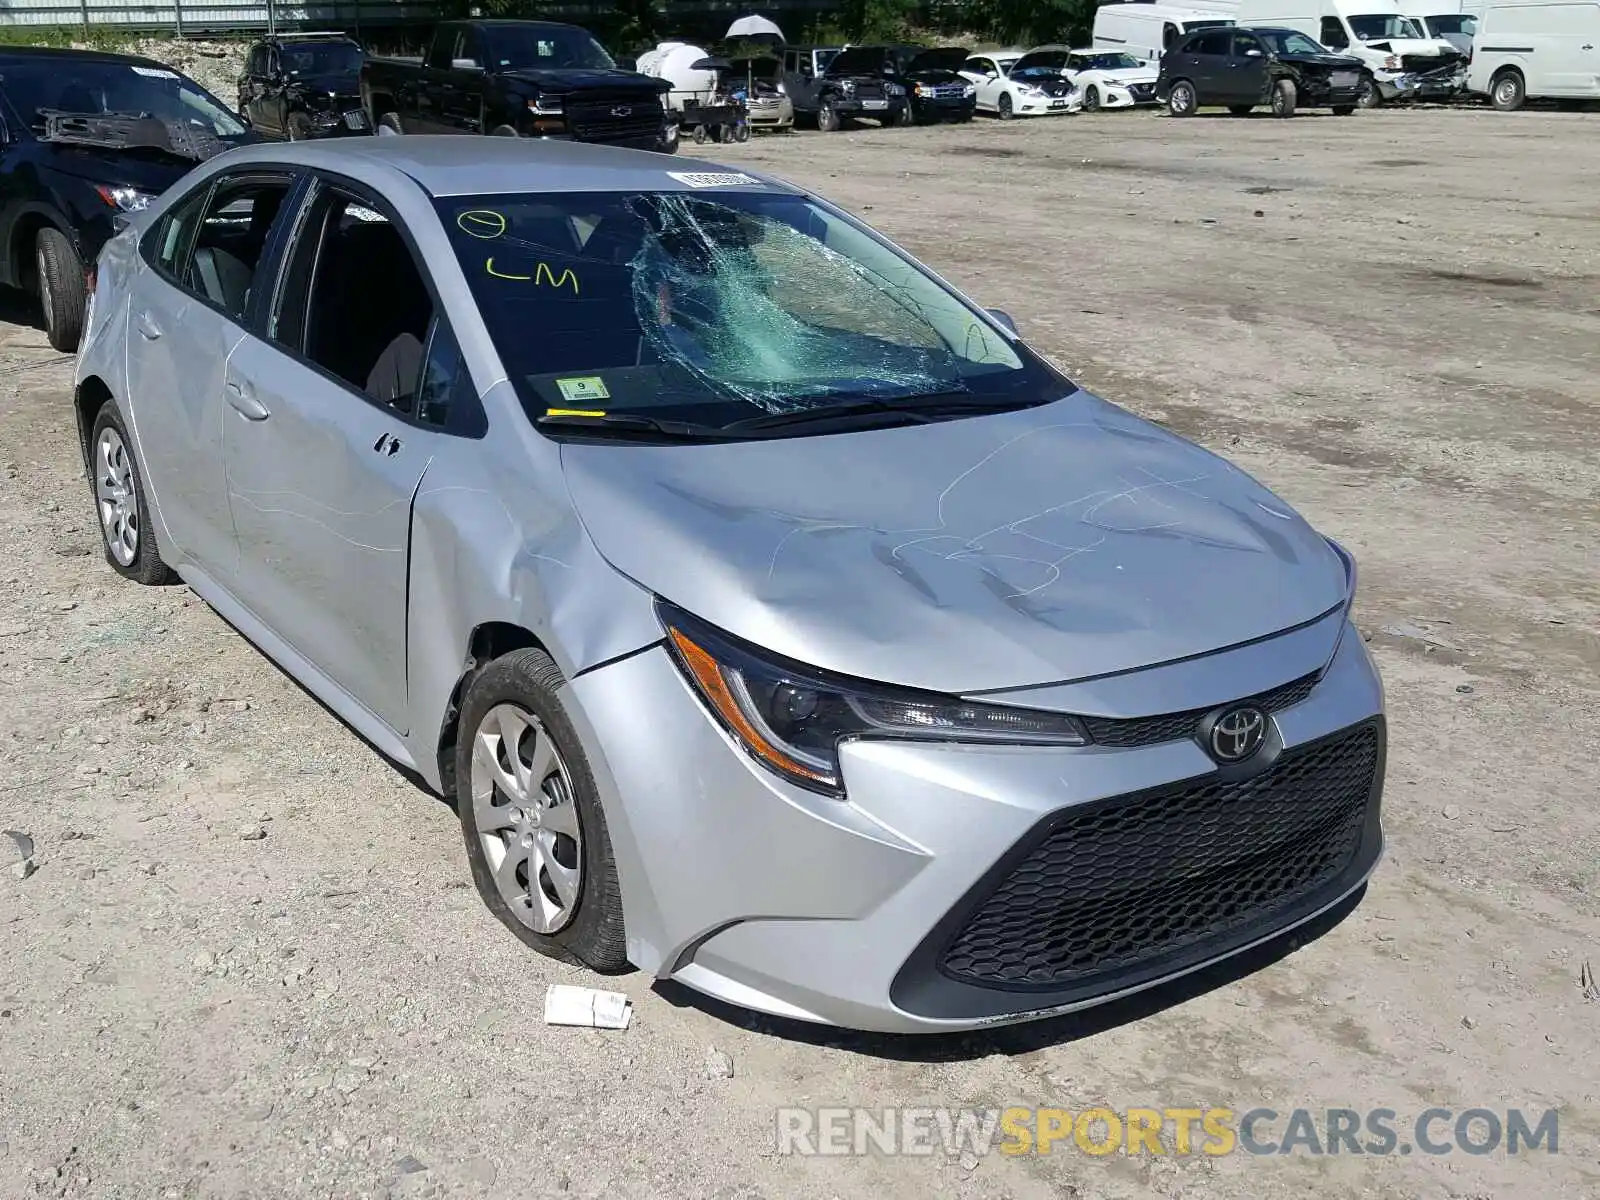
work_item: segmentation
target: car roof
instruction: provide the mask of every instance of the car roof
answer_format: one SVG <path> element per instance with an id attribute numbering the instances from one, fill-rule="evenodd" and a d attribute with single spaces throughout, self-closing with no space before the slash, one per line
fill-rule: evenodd
<path id="1" fill-rule="evenodd" d="M 155 60 L 141 56 L 112 52 L 51 47 L 14 46 L 0 49 L 0 62 L 35 59 L 42 60 L 66 60 L 134 65 L 164 66 Z"/>
<path id="2" fill-rule="evenodd" d="M 229 152 L 229 162 L 294 163 L 331 172 L 349 172 L 353 159 L 407 176 L 434 197 L 523 193 L 671 191 L 682 190 L 721 191 L 740 186 L 793 193 L 799 191 L 782 181 L 708 161 L 641 150 L 555 140 L 439 135 L 407 135 L 391 137 L 348 138 L 254 145 Z M 698 186 L 673 175 L 734 175 L 749 178 L 748 184 Z"/>

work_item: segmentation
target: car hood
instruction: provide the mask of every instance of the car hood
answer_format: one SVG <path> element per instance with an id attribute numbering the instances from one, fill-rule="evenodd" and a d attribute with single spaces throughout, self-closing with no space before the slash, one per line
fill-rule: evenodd
<path id="1" fill-rule="evenodd" d="M 971 55 L 969 51 L 959 47 L 929 49 L 918 54 L 907 63 L 906 70 L 908 74 L 935 72 L 953 73 L 959 70 Z"/>
<path id="2" fill-rule="evenodd" d="M 1448 42 L 1438 39 L 1383 38 L 1373 41 L 1361 43 L 1368 49 L 1399 56 L 1412 55 L 1455 55 L 1459 52 Z"/>
<path id="3" fill-rule="evenodd" d="M 1280 54 L 1276 56 L 1278 61 L 1287 63 L 1319 66 L 1335 69 L 1358 69 L 1363 65 L 1360 59 L 1345 55 L 1326 53 L 1321 54 L 1305 53 L 1303 54 Z"/>
<path id="4" fill-rule="evenodd" d="M 925 68 L 912 71 L 908 71 L 905 77 L 910 82 L 936 85 L 940 84 L 957 83 L 966 84 L 970 82 L 957 71 L 940 68 Z"/>
<path id="5" fill-rule="evenodd" d="M 1082 391 L 1055 403 L 1006 414 L 847 434 L 703 445 L 642 446 L 566 443 L 561 457 L 573 500 L 598 549 L 621 573 L 701 618 L 780 655 L 847 675 L 950 693 L 969 693 L 1080 679 L 1164 662 L 1246 642 L 1305 622 L 1340 605 L 1347 587 L 1342 560 L 1301 518 L 1252 478 L 1210 453 Z"/>
<path id="6" fill-rule="evenodd" d="M 1130 84 L 1155 82 L 1159 75 L 1158 69 L 1151 67 L 1136 67 L 1086 72 L 1084 74 L 1096 75 L 1105 80 L 1126 85 Z"/>
<path id="7" fill-rule="evenodd" d="M 311 94 L 346 96 L 359 93 L 359 74 L 354 72 L 336 72 L 322 74 L 294 76 L 289 80 L 289 86 Z"/>
<path id="8" fill-rule="evenodd" d="M 562 92 L 584 90 L 635 88 L 642 94 L 654 94 L 671 88 L 670 82 L 635 72 L 621 70 L 585 69 L 553 69 L 523 68 L 505 72 L 503 77 L 536 85 L 543 89 Z"/>

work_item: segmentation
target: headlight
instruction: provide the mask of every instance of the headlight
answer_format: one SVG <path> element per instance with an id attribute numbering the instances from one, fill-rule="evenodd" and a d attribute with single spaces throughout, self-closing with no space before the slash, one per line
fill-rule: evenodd
<path id="1" fill-rule="evenodd" d="M 924 90 L 922 84 L 917 84 L 913 86 L 912 91 L 913 95 L 921 97 Z"/>
<path id="2" fill-rule="evenodd" d="M 1394 55 L 1390 55 L 1385 58 L 1384 65 L 1387 70 L 1399 70 L 1401 67 L 1401 61 L 1399 57 Z"/>
<path id="3" fill-rule="evenodd" d="M 855 90 L 855 81 L 847 79 L 840 82 L 840 89 L 844 95 L 848 96 L 853 94 Z"/>
<path id="4" fill-rule="evenodd" d="M 1032 85 L 1022 84 L 1018 86 L 1019 94 L 1030 97 L 1041 97 L 1045 94 L 1042 88 Z"/>
<path id="5" fill-rule="evenodd" d="M 969 84 L 965 86 L 963 93 L 965 97 L 970 97 L 975 94 L 976 89 L 974 85 Z"/>
<path id="6" fill-rule="evenodd" d="M 156 194 L 128 186 L 111 186 L 95 184 L 94 188 L 107 205 L 121 212 L 129 213 L 144 210 L 154 198 Z"/>
<path id="7" fill-rule="evenodd" d="M 1086 745 L 1090 738 L 1075 717 L 1029 709 L 968 702 L 962 699 L 846 679 L 815 669 L 782 662 L 713 629 L 661 600 L 656 603 L 670 649 L 681 670 L 724 729 L 762 764 L 797 785 L 832 796 L 844 795 L 837 749 L 843 740 L 861 738 L 1047 745 Z"/>
<path id="8" fill-rule="evenodd" d="M 564 110 L 562 97 L 541 97 L 528 101 L 528 109 L 538 115 L 561 115 Z"/>

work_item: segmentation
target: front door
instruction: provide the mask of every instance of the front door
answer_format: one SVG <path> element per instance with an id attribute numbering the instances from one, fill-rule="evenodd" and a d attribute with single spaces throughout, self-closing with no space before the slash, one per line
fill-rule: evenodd
<path id="1" fill-rule="evenodd" d="M 1267 98 L 1268 64 L 1266 49 L 1255 34 L 1237 30 L 1233 35 L 1231 51 L 1221 76 L 1225 102 L 1233 104 L 1256 104 Z"/>
<path id="2" fill-rule="evenodd" d="M 374 199 L 320 184 L 287 254 L 283 291 L 261 337 L 247 336 L 227 364 L 230 404 L 223 449 L 241 559 L 237 595 L 258 617 L 361 705 L 401 735 L 406 733 L 406 607 L 411 504 L 442 433 L 418 417 L 416 402 L 433 315 L 433 303 L 415 259 L 389 216 Z"/>
<path id="3" fill-rule="evenodd" d="M 145 264 L 130 296 L 129 388 L 140 398 L 138 427 L 134 430 L 169 535 L 178 550 L 220 581 L 232 577 L 236 559 L 222 459 L 225 363 L 243 338 L 251 296 L 259 290 L 256 276 L 296 179 L 291 175 L 250 173 L 223 177 L 172 208 L 146 235 L 140 247 Z"/>

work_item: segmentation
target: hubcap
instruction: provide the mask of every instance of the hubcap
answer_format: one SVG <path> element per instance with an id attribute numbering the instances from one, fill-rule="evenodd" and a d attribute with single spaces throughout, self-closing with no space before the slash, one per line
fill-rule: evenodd
<path id="1" fill-rule="evenodd" d="M 53 298 L 49 274 L 46 267 L 42 249 L 37 258 L 37 272 L 42 310 L 47 322 L 53 320 Z"/>
<path id="2" fill-rule="evenodd" d="M 1509 79 L 1501 82 L 1498 91 L 1498 101 L 1503 104 L 1508 104 L 1512 102 L 1515 96 L 1515 86 Z"/>
<path id="3" fill-rule="evenodd" d="M 100 434 L 96 448 L 96 496 L 106 544 L 115 561 L 123 567 L 131 566 L 138 552 L 140 517 L 131 461 L 121 436 L 114 428 L 105 428 Z"/>
<path id="4" fill-rule="evenodd" d="M 582 880 L 581 835 L 570 776 L 550 736 L 536 718 L 520 706 L 508 703 L 496 706 L 487 713 L 474 735 L 471 786 L 474 819 L 480 842 L 501 898 L 524 925 L 541 934 L 553 934 L 567 925 L 575 913 Z"/>

